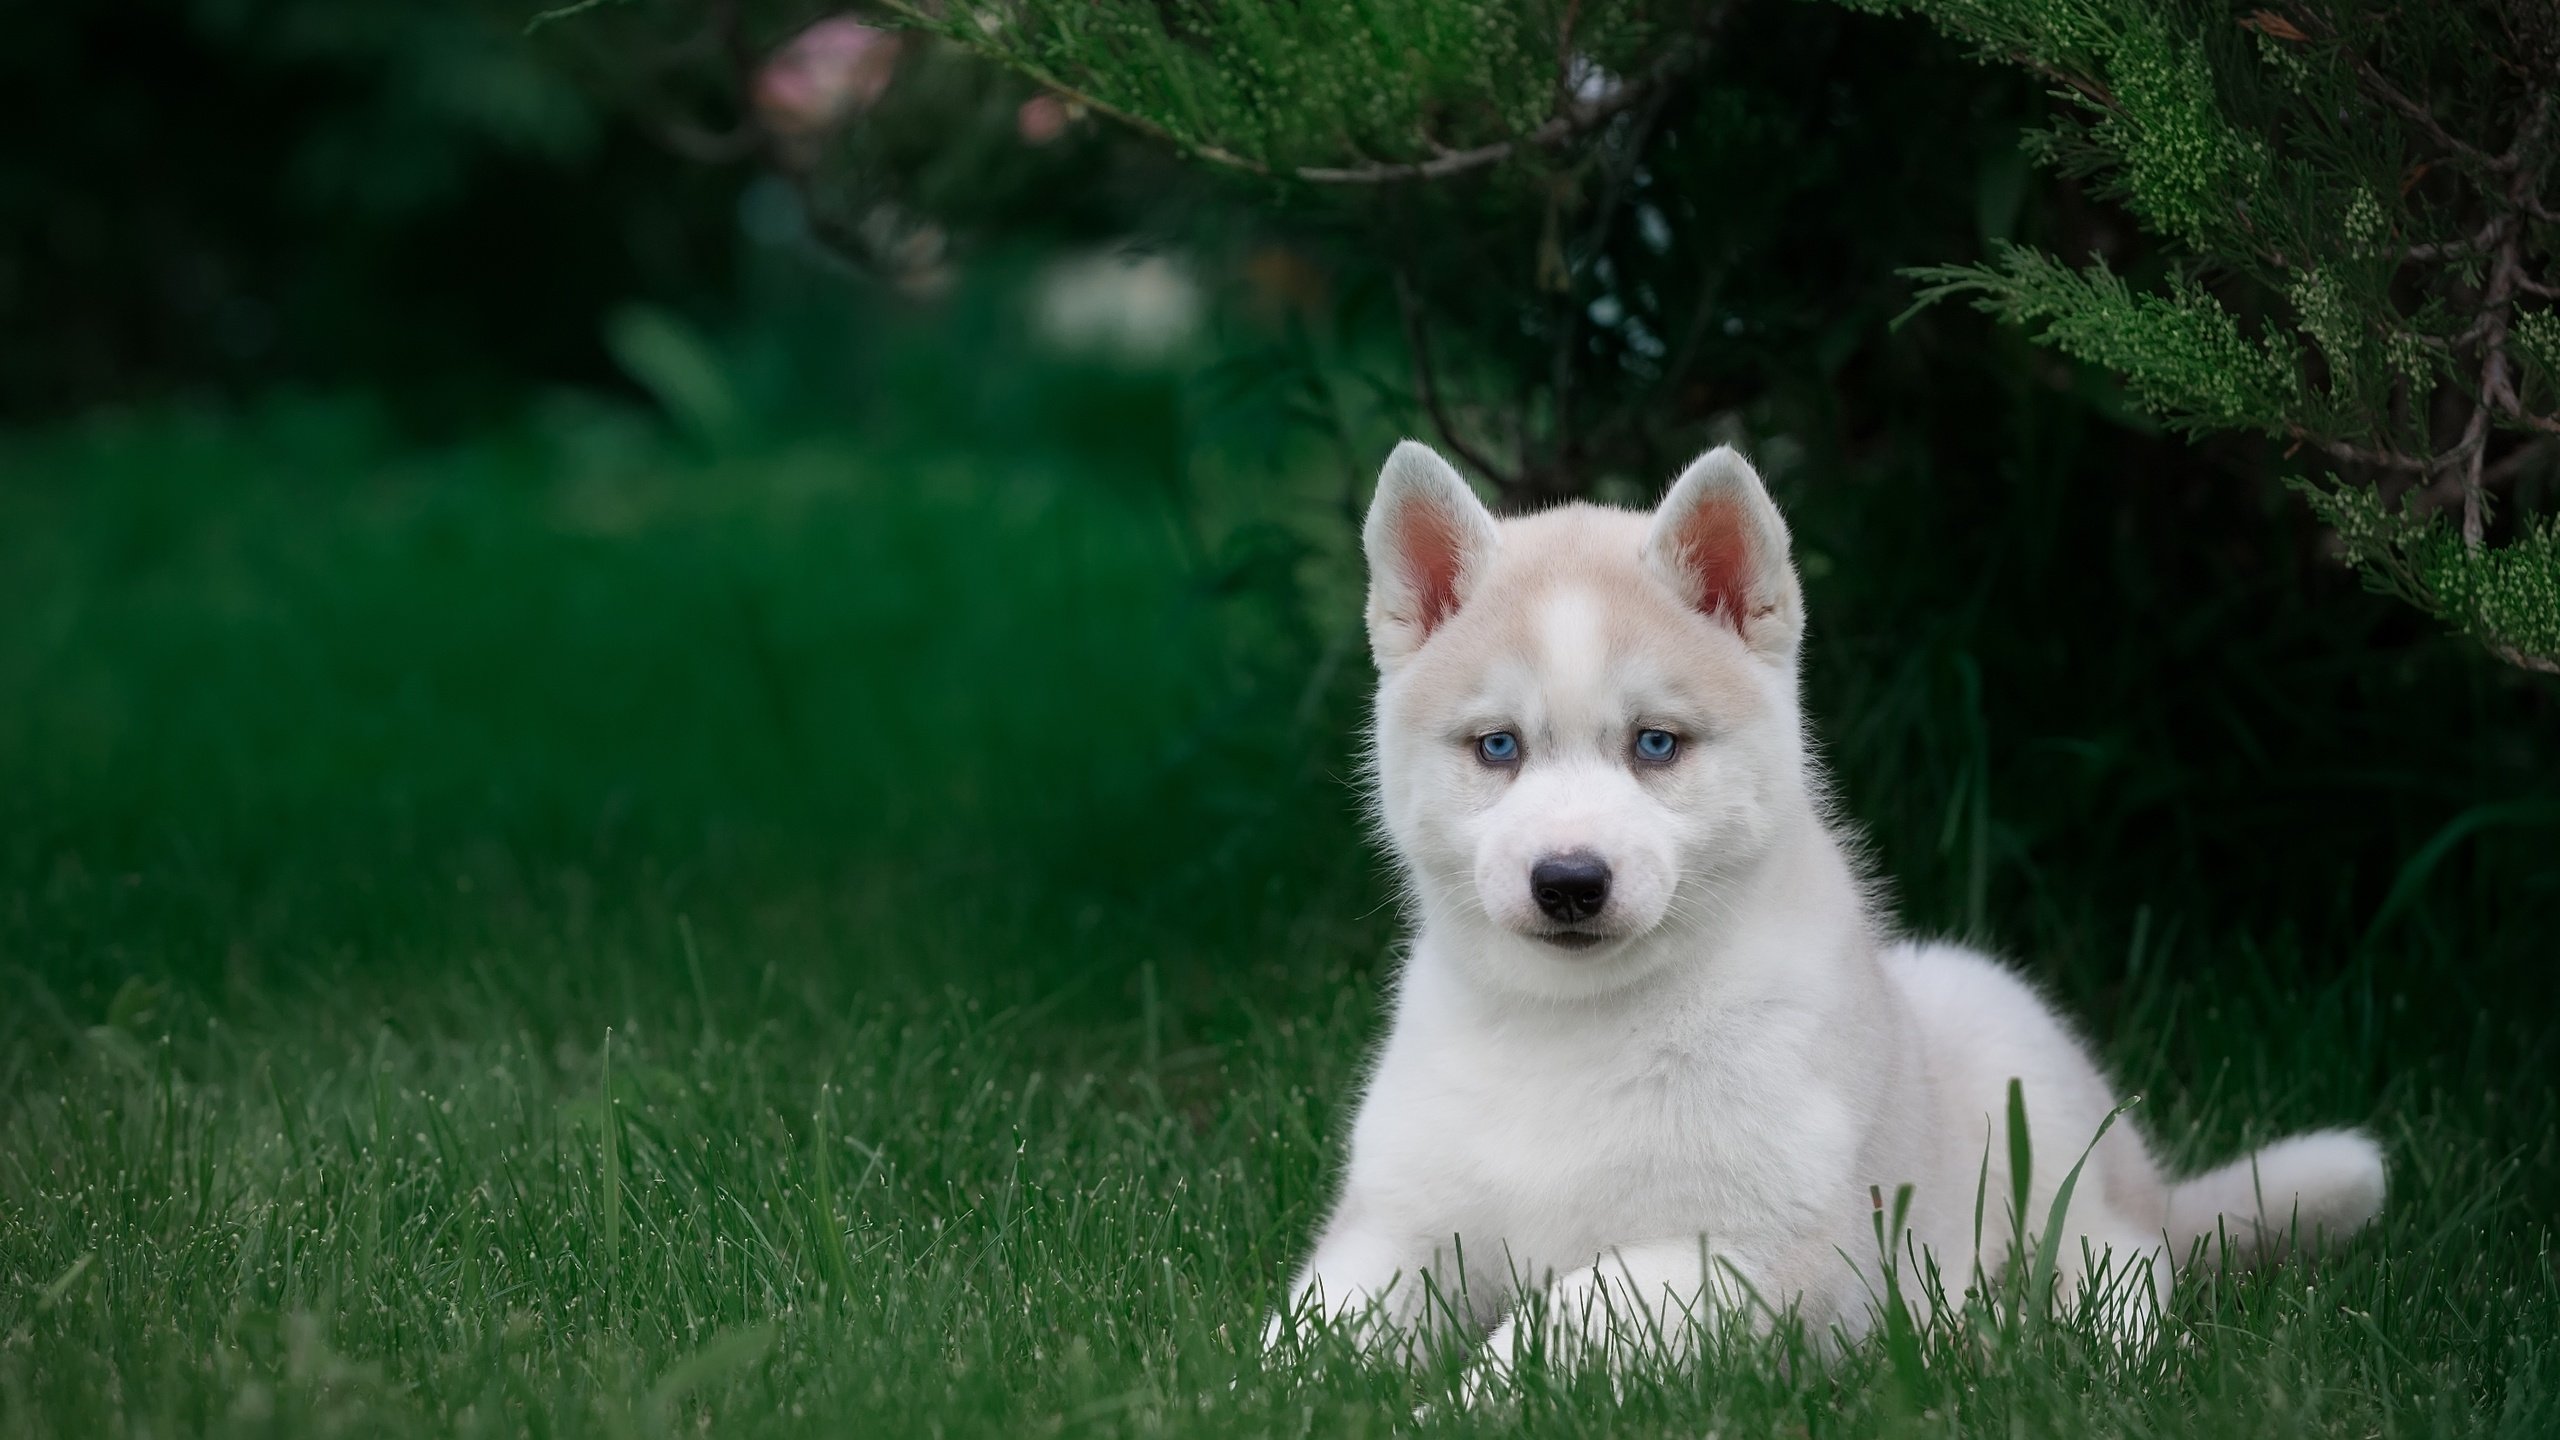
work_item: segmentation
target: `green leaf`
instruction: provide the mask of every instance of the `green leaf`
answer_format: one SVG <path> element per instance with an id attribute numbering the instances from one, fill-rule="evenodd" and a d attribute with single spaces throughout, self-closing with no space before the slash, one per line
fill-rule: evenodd
<path id="1" fill-rule="evenodd" d="M 649 393 L 683 431 L 699 442 L 715 446 L 735 436 L 742 409 L 734 387 L 706 337 L 680 317 L 660 307 L 635 304 L 619 308 L 607 319 L 604 338 L 608 351 L 629 377 Z"/>

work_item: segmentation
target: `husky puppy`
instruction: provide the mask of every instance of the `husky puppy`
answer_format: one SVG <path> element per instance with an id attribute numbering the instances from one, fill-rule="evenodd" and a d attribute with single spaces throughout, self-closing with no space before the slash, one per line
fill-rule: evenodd
<path id="1" fill-rule="evenodd" d="M 1387 460 L 1365 528 L 1368 632 L 1379 672 L 1372 751 L 1377 816 L 1403 870 L 1414 927 L 1387 1036 L 1360 1104 L 1339 1199 L 1266 1342 L 1280 1347 L 1314 1322 L 1342 1326 L 1371 1349 L 1491 1331 L 1478 1380 L 1532 1347 L 1558 1360 L 1684 1351 L 1698 1327 L 1795 1308 L 1812 1326 L 1855 1338 L 1884 1294 L 1874 1199 L 1913 1187 L 1897 1254 L 1928 1256 L 1952 1293 L 2039 1241 L 2011 1230 L 2007 1090 L 2020 1081 L 2032 1141 L 2026 1225 L 2042 1227 L 2059 1184 L 2120 1102 L 2086 1047 L 2030 984 L 1991 958 L 1953 945 L 1891 940 L 1828 816 L 1798 699 L 1803 601 L 1785 524 L 1745 458 L 1722 447 L 1693 462 L 1651 515 L 1579 503 L 1498 522 L 1440 455 L 1407 441 Z M 2301 1239 L 2341 1239 L 2376 1216 L 2384 1195 L 2383 1157 L 2371 1139 L 2342 1129 L 2295 1136 L 2191 1179 L 2167 1179 L 2131 1122 L 2117 1121 L 2089 1152 L 2063 1221 L 2056 1298 L 2107 1304 L 2093 1320 L 2140 1344 L 2190 1255 L 2247 1262 Z"/>

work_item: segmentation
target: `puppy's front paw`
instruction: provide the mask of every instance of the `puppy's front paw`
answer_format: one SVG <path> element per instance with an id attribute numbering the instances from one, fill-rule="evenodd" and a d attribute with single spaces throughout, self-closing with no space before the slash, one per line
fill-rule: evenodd
<path id="1" fill-rule="evenodd" d="M 1520 1336 L 1520 1325 L 1516 1316 L 1504 1320 L 1493 1330 L 1476 1362 L 1468 1368 L 1461 1382 L 1459 1399 L 1463 1409 L 1473 1410 L 1500 1403 L 1510 1398 L 1515 1382 L 1514 1360 Z"/>
<path id="2" fill-rule="evenodd" d="M 2096 1335 L 2127 1357 L 2137 1358 L 2148 1355 L 2160 1338 L 2160 1314 L 2155 1301 L 2147 1291 L 2106 1296 L 2088 1308 L 2084 1318 Z"/>

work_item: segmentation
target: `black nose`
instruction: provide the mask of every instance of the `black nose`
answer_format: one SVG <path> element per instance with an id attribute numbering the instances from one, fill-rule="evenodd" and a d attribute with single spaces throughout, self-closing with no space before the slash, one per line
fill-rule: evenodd
<path id="1" fill-rule="evenodd" d="M 1575 923 L 1600 913 L 1608 897 L 1611 875 L 1606 862 L 1588 851 L 1577 850 L 1543 858 L 1533 867 L 1530 880 L 1535 901 L 1545 914 L 1558 922 Z"/>

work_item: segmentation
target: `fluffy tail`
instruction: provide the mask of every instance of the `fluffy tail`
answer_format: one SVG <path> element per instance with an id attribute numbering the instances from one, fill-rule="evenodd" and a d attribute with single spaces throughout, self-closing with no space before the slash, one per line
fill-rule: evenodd
<path id="1" fill-rule="evenodd" d="M 2281 1258 L 2296 1246 L 2336 1245 L 2368 1223 L 2380 1212 L 2385 1196 L 2385 1168 L 2379 1145 L 2359 1131 L 2324 1130 L 2286 1138 L 2210 1171 L 2175 1184 L 2170 1191 L 2168 1233 L 2180 1260 L 2199 1253 L 2198 1264 L 2243 1266 Z"/>

